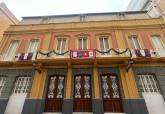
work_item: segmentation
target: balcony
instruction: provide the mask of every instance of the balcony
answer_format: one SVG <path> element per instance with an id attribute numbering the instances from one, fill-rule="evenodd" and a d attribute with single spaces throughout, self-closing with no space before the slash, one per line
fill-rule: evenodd
<path id="1" fill-rule="evenodd" d="M 131 50 L 132 56 L 132 58 L 155 58 L 159 57 L 157 51 L 153 50 L 149 49 L 151 50 L 147 49 L 133 49 L 135 50 Z"/>
<path id="2" fill-rule="evenodd" d="M 14 63 L 19 63 L 23 64 L 28 63 L 32 63 L 32 61 L 37 61 L 43 63 L 47 63 L 63 65 L 67 65 L 69 61 L 74 64 L 89 64 L 94 63 L 92 62 L 97 61 L 98 64 L 108 64 L 113 63 L 117 64 L 118 63 L 122 63 L 130 59 L 134 59 L 136 61 L 165 61 L 165 49 L 158 49 L 154 50 L 148 49 L 132 50 L 128 49 L 114 49 L 112 48 L 106 51 L 95 50 L 72 50 L 61 53 L 59 53 L 55 51 L 54 50 L 49 52 L 41 51 L 36 52 L 32 53 L 20 53 L 11 55 L 3 54 L 0 55 L 0 62 L 1 64 Z"/>
<path id="3" fill-rule="evenodd" d="M 13 66 L 11 65 L 21 66 L 22 64 L 25 65 L 32 65 L 32 61 L 34 61 L 36 57 L 36 52 L 32 53 L 20 53 L 11 55 L 7 54 L 1 54 L 0 57 L 0 62 L 1 66 Z"/>
<path id="4" fill-rule="evenodd" d="M 64 53 L 59 53 L 53 50 L 53 51 L 50 52 L 40 51 L 37 52 L 37 56 L 36 59 L 39 60 L 44 60 L 51 59 L 49 60 L 58 59 L 65 59 L 70 58 L 69 53 L 69 51 L 63 52 Z"/>
<path id="5" fill-rule="evenodd" d="M 5 54 L 1 54 L 0 57 L 0 62 L 4 62 L 13 61 L 15 60 L 15 55 L 10 55 L 10 56 L 4 53 Z"/>

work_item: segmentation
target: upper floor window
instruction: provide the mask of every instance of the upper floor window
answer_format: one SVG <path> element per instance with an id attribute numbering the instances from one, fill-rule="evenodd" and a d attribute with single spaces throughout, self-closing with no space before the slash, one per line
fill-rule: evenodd
<path id="1" fill-rule="evenodd" d="M 87 38 L 85 37 L 80 37 L 78 40 L 78 49 L 83 50 L 87 49 Z"/>
<path id="2" fill-rule="evenodd" d="M 65 52 L 66 46 L 66 38 L 58 38 L 57 41 L 57 49 L 56 47 L 57 52 L 61 53 Z"/>
<path id="3" fill-rule="evenodd" d="M 36 52 L 38 49 L 39 43 L 39 39 L 35 39 L 31 40 L 29 45 L 28 50 L 27 52 L 30 53 Z"/>
<path id="4" fill-rule="evenodd" d="M 159 88 L 155 77 L 154 75 L 147 75 L 143 74 L 145 75 L 137 75 L 138 80 L 138 84 L 140 92 L 159 92 Z"/>
<path id="5" fill-rule="evenodd" d="M 81 15 L 80 18 L 80 22 L 85 22 L 86 16 L 85 15 Z"/>
<path id="6" fill-rule="evenodd" d="M 164 44 L 160 37 L 161 36 L 154 36 L 152 37 L 152 41 L 153 43 L 155 48 L 158 49 L 163 49 L 164 48 Z"/>
<path id="7" fill-rule="evenodd" d="M 13 93 L 18 94 L 24 93 L 28 93 L 31 81 L 31 77 L 29 76 L 20 76 L 22 77 L 17 77 L 16 81 L 14 86 Z"/>
<path id="8" fill-rule="evenodd" d="M 6 82 L 6 77 L 4 76 L 0 76 L 0 97 L 2 92 L 2 91 Z"/>
<path id="9" fill-rule="evenodd" d="M 19 43 L 19 41 L 17 40 L 13 40 L 10 44 L 8 49 L 6 53 L 7 58 L 8 57 L 12 57 L 11 58 L 15 56 Z"/>
<path id="10" fill-rule="evenodd" d="M 136 49 L 140 49 L 140 44 L 139 44 L 137 36 L 131 36 L 129 37 L 129 41 L 130 43 L 132 48 Z"/>
<path id="11" fill-rule="evenodd" d="M 100 50 L 103 51 L 107 51 L 109 48 L 109 44 L 108 37 L 101 37 L 99 38 L 100 44 Z"/>

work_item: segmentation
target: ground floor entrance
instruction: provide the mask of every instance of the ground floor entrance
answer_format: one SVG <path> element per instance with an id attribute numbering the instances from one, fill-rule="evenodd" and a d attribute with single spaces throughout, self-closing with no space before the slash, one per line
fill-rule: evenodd
<path id="1" fill-rule="evenodd" d="M 72 103 L 69 105 L 72 105 L 73 111 L 74 112 L 84 112 L 88 113 L 93 112 L 93 108 L 95 108 L 93 103 L 94 99 L 94 81 L 93 83 L 94 78 L 92 74 L 93 73 L 89 73 L 83 72 L 85 73 L 74 73 L 72 76 L 72 82 L 71 86 L 72 92 Z M 99 79 L 98 88 L 100 88 L 100 93 L 102 97 L 100 99 L 102 102 L 103 112 L 112 113 L 121 113 L 123 112 L 122 101 L 120 90 L 119 77 L 117 74 L 112 74 L 114 73 L 106 72 L 108 73 L 101 74 L 99 75 Z M 45 102 L 45 112 L 62 112 L 63 108 L 63 102 L 65 97 L 66 85 L 66 81 L 67 75 L 54 74 L 49 76 L 48 75 L 47 92 Z"/>

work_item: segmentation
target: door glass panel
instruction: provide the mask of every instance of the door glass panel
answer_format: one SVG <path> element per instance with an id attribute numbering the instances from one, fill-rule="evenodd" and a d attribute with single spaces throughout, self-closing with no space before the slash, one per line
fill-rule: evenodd
<path id="1" fill-rule="evenodd" d="M 90 112 L 92 111 L 92 107 L 91 92 L 91 76 L 89 75 L 77 75 L 75 76 L 74 77 L 74 109 L 73 107 L 74 112 Z"/>
<path id="2" fill-rule="evenodd" d="M 117 76 L 108 74 L 104 74 L 106 75 L 101 75 L 101 82 L 102 92 L 103 102 L 104 112 L 123 112 L 122 107 L 122 101 L 120 96 L 119 87 L 118 80 Z"/>
<path id="3" fill-rule="evenodd" d="M 45 112 L 62 112 L 62 108 L 64 93 L 64 87 L 65 77 L 61 75 L 52 75 L 54 76 L 50 76 L 49 81 L 48 89 L 47 91 L 47 95 L 45 103 Z"/>

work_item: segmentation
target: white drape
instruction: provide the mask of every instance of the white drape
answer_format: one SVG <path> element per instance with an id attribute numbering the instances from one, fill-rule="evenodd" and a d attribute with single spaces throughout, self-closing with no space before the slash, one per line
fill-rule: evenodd
<path id="1" fill-rule="evenodd" d="M 159 93 L 142 93 L 143 97 L 145 100 L 149 114 L 165 114 L 165 104 L 163 96 Z"/>
<path id="2" fill-rule="evenodd" d="M 14 94 L 10 96 L 7 106 L 5 112 L 5 114 L 21 114 L 22 112 L 22 111 L 24 104 L 26 96 L 26 94 Z"/>

